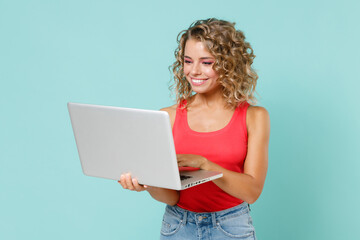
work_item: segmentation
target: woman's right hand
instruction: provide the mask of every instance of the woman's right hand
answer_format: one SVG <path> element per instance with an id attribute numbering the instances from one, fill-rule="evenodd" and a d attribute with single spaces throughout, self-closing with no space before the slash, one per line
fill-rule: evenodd
<path id="1" fill-rule="evenodd" d="M 147 190 L 148 186 L 139 184 L 136 178 L 132 178 L 130 173 L 125 173 L 127 174 L 122 174 L 119 181 L 118 181 L 122 186 L 125 189 L 132 190 L 130 191 L 135 191 L 139 192 Z"/>
<path id="2" fill-rule="evenodd" d="M 156 200 L 165 203 L 169 205 L 176 205 L 179 200 L 179 192 L 175 190 L 162 188 L 158 187 L 143 185 L 139 184 L 136 178 L 132 178 L 130 173 L 125 173 L 127 174 L 122 174 L 119 181 L 118 181 L 122 186 L 124 189 L 128 189 L 128 190 L 140 192 L 145 190 L 148 191 L 151 196 Z"/>

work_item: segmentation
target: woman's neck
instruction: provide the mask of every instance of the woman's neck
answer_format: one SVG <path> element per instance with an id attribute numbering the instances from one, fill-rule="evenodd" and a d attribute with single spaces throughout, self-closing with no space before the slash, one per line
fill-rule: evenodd
<path id="1" fill-rule="evenodd" d="M 191 105 L 198 107 L 211 108 L 209 109 L 217 108 L 221 107 L 221 108 L 225 107 L 226 103 L 223 97 L 222 92 L 223 91 L 215 91 L 217 92 L 202 94 L 203 93 L 198 93 L 194 95 L 192 101 L 191 100 Z"/>

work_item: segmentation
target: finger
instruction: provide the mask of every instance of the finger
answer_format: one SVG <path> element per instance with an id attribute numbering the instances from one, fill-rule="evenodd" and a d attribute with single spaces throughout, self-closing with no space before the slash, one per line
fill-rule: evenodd
<path id="1" fill-rule="evenodd" d="M 125 176 L 122 174 L 119 181 L 118 181 L 124 189 L 128 189 L 127 188 L 125 181 Z"/>
<path id="2" fill-rule="evenodd" d="M 135 189 L 135 190 L 139 192 L 140 191 L 144 191 L 145 189 L 145 187 L 139 184 L 137 179 L 132 179 L 133 185 Z"/>
<path id="3" fill-rule="evenodd" d="M 183 154 L 177 154 L 176 157 L 177 157 L 177 161 L 181 161 L 183 158 Z"/>
<path id="4" fill-rule="evenodd" d="M 134 187 L 132 181 L 131 176 L 130 174 L 126 174 L 125 177 L 125 182 L 127 186 L 127 189 L 132 190 L 134 190 Z"/>
<path id="5" fill-rule="evenodd" d="M 178 161 L 178 166 L 182 167 L 180 166 L 186 166 L 187 165 L 186 162 L 187 161 L 181 160 Z"/>

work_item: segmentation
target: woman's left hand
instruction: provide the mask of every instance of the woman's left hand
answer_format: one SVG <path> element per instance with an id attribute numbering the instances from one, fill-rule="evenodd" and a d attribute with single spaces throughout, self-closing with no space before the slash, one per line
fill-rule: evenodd
<path id="1" fill-rule="evenodd" d="M 199 155 L 187 154 L 177 154 L 177 159 L 179 168 L 180 167 L 191 167 L 203 169 L 205 165 L 208 161 L 205 157 Z"/>

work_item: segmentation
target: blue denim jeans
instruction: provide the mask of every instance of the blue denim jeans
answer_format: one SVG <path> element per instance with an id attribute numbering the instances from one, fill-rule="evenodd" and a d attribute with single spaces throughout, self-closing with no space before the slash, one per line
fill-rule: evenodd
<path id="1" fill-rule="evenodd" d="M 185 239 L 189 240 L 193 239 L 200 240 L 212 240 L 239 239 L 254 240 L 256 239 L 255 232 L 250 214 L 250 209 L 248 204 L 245 202 L 232 208 L 221 211 L 215 212 L 198 213 L 185 210 L 177 206 L 166 206 L 165 213 L 163 219 L 160 240 L 172 240 Z"/>

